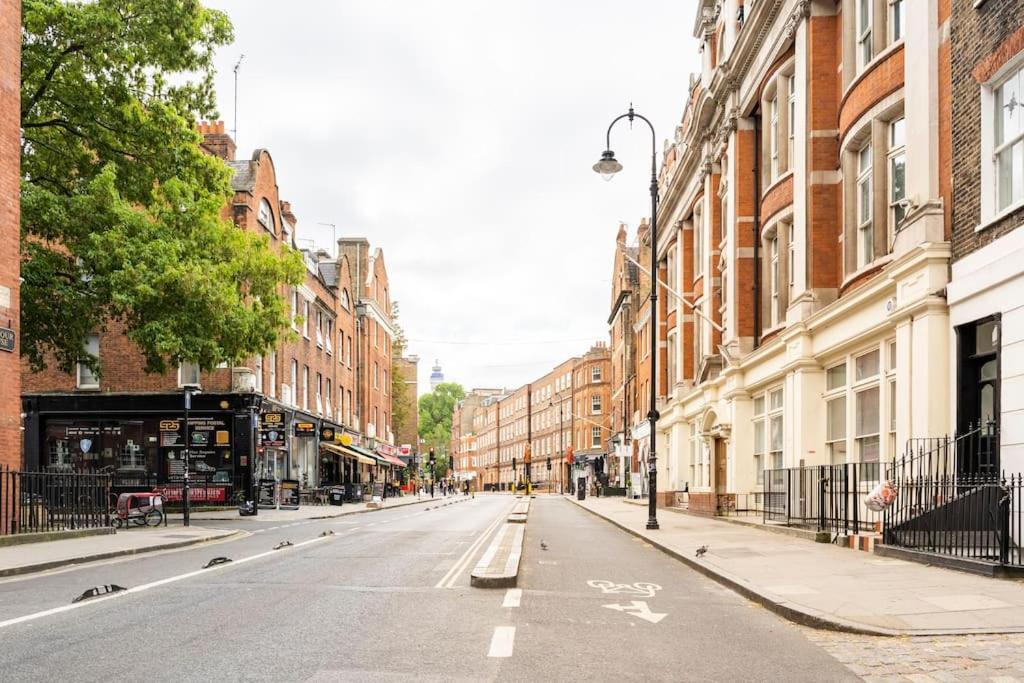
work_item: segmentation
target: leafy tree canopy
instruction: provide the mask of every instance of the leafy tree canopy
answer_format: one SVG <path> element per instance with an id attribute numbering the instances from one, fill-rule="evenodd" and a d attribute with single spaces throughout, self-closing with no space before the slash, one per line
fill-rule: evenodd
<path id="1" fill-rule="evenodd" d="M 267 238 L 238 230 L 223 215 L 231 196 L 231 169 L 221 160 L 201 152 L 195 121 L 215 113 L 212 59 L 216 48 L 232 42 L 232 27 L 224 13 L 204 8 L 197 0 L 97 0 L 90 2 L 24 0 L 22 59 L 22 351 L 36 370 L 51 360 L 68 372 L 81 359 L 96 367 L 97 358 L 82 358 L 86 335 L 115 322 L 142 351 L 148 371 L 160 372 L 185 359 L 209 369 L 222 362 L 238 362 L 275 344 L 288 325 L 288 311 L 280 292 L 282 283 L 300 283 L 304 270 L 298 253 L 272 251 Z"/>
<path id="2" fill-rule="evenodd" d="M 427 449 L 433 447 L 437 456 L 448 453 L 451 436 L 453 411 L 457 402 L 465 398 L 465 391 L 461 385 L 447 382 L 440 384 L 431 392 L 420 397 L 418 404 L 420 438 L 424 440 Z"/>

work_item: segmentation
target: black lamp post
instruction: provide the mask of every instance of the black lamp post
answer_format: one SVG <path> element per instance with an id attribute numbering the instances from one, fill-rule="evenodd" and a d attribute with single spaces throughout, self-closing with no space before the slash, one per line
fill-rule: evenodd
<path id="1" fill-rule="evenodd" d="M 183 389 L 184 393 L 184 435 L 182 500 L 183 510 L 183 526 L 190 526 L 190 443 L 189 414 L 191 407 L 192 396 L 201 392 L 196 385 L 185 385 Z"/>
<path id="2" fill-rule="evenodd" d="M 563 399 L 560 394 L 556 394 L 556 396 L 559 400 L 559 449 L 560 461 L 565 463 L 564 442 L 563 406 Z M 549 407 L 553 407 L 553 402 L 549 402 Z M 550 458 L 548 461 L 548 468 L 550 471 Z M 563 486 L 563 491 L 564 493 L 567 487 Z M 571 480 L 571 469 L 569 477 Z M 569 466 L 566 464 L 567 470 Z M 561 472 L 561 465 L 559 469 Z"/>
<path id="3" fill-rule="evenodd" d="M 657 388 L 657 352 L 658 334 L 657 311 L 657 219 L 658 191 L 656 161 L 656 134 L 653 126 L 647 118 L 639 114 L 630 106 L 628 112 L 615 118 L 608 127 L 606 138 L 606 148 L 601 156 L 601 160 L 593 165 L 593 170 L 608 180 L 624 167 L 616 160 L 610 145 L 610 134 L 613 126 L 619 121 L 627 117 L 631 124 L 634 119 L 639 119 L 648 124 L 652 137 L 651 175 L 649 188 L 651 199 L 650 237 L 651 245 L 651 288 L 650 293 L 651 353 L 650 409 L 648 414 L 650 429 L 650 454 L 648 466 L 649 480 L 649 518 L 646 525 L 646 529 L 659 529 L 656 513 L 657 474 L 656 469 L 656 423 L 659 416 L 656 406 Z"/>

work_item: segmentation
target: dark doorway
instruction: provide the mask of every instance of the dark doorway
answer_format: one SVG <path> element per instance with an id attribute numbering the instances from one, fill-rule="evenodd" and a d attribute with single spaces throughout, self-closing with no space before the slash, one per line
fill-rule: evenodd
<path id="1" fill-rule="evenodd" d="M 996 315 L 957 327 L 957 434 L 963 436 L 977 431 L 977 438 L 966 439 L 965 443 L 970 443 L 971 447 L 957 449 L 957 470 L 963 474 L 997 475 L 999 471 L 999 446 L 998 442 L 1000 407 L 1000 317 Z"/>

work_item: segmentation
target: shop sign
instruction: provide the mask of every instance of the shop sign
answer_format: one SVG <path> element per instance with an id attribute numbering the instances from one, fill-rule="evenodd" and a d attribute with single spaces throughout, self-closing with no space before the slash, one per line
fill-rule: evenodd
<path id="1" fill-rule="evenodd" d="M 335 429 L 332 427 L 326 427 L 326 426 L 321 429 L 320 436 L 321 441 L 326 441 L 330 442 L 335 440 Z"/>
<path id="2" fill-rule="evenodd" d="M 316 424 L 313 422 L 297 422 L 299 421 L 293 423 L 294 431 L 294 436 L 315 436 L 317 432 Z"/>
<path id="3" fill-rule="evenodd" d="M 227 490 L 223 487 L 200 487 L 190 486 L 189 491 L 189 495 L 190 503 L 222 503 L 227 501 Z M 182 499 L 182 487 L 164 487 L 162 491 L 165 502 L 180 502 Z"/>
<path id="4" fill-rule="evenodd" d="M 194 457 L 201 457 L 214 454 L 220 449 L 230 448 L 231 443 L 229 427 L 225 419 L 214 417 L 189 416 L 189 444 L 190 454 Z M 160 439 L 160 446 L 170 448 L 183 448 L 185 444 L 183 425 L 183 419 L 167 419 L 159 421 Z"/>
<path id="5" fill-rule="evenodd" d="M 258 507 L 262 509 L 272 509 L 276 507 L 276 483 L 274 479 L 260 479 L 258 486 Z"/>
<path id="6" fill-rule="evenodd" d="M 411 455 L 411 445 L 405 444 L 399 447 L 399 452 L 401 456 L 406 457 Z"/>
<path id="7" fill-rule="evenodd" d="M 279 509 L 299 509 L 299 480 L 285 479 L 280 482 L 279 493 Z"/>
<path id="8" fill-rule="evenodd" d="M 394 456 L 394 447 L 388 444 L 379 442 L 376 446 L 377 446 L 377 452 L 383 455 L 388 456 Z"/>
<path id="9" fill-rule="evenodd" d="M 14 330 L 9 328 L 0 328 L 0 350 L 10 353 L 14 352 L 16 344 L 16 334 Z"/>
<path id="10" fill-rule="evenodd" d="M 335 439 L 336 442 L 346 446 L 354 445 L 361 446 L 361 437 L 358 433 L 346 432 L 336 432 Z"/>
<path id="11" fill-rule="evenodd" d="M 261 424 L 260 437 L 261 443 L 264 447 L 277 448 L 281 448 L 285 446 L 286 431 L 286 418 L 284 412 L 268 412 L 261 415 Z"/>

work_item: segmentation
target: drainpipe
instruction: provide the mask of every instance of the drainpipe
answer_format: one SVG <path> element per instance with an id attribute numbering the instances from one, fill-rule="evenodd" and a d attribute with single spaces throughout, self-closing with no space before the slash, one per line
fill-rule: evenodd
<path id="1" fill-rule="evenodd" d="M 753 284 L 754 322 L 754 333 L 753 346 L 756 350 L 760 345 L 761 321 L 761 281 L 759 248 L 760 244 L 760 153 L 761 136 L 760 131 L 760 116 L 754 116 L 754 163 L 753 172 L 754 200 L 753 204 L 754 208 L 753 222 L 752 226 L 753 236 L 754 280 Z"/>

